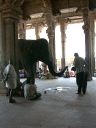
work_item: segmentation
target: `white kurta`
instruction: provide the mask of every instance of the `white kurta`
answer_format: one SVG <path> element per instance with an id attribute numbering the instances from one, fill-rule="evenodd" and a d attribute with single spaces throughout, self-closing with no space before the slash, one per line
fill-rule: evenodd
<path id="1" fill-rule="evenodd" d="M 8 79 L 6 81 L 6 87 L 11 89 L 15 89 L 17 85 L 17 75 L 15 70 L 12 64 L 8 64 L 5 68 L 3 73 L 5 78 L 8 77 Z"/>
<path id="2" fill-rule="evenodd" d="M 24 95 L 25 99 L 29 99 L 33 97 L 34 97 L 34 96 L 36 93 L 36 85 L 29 84 L 25 84 L 24 87 Z"/>

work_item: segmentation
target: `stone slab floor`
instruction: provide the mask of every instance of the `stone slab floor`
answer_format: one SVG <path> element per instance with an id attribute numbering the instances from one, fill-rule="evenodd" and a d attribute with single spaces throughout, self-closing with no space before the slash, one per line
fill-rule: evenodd
<path id="1" fill-rule="evenodd" d="M 17 102 L 16 104 L 12 104 L 8 103 L 8 97 L 4 96 L 0 96 L 0 128 L 96 128 L 96 79 L 94 76 L 93 80 L 88 82 L 88 86 L 86 95 L 84 95 L 80 96 L 76 94 L 77 88 L 74 77 L 70 78 L 61 78 L 50 80 L 40 80 L 36 79 L 36 83 L 38 91 L 42 92 L 42 96 L 40 99 L 33 101 L 28 101 L 21 97 L 15 97 L 15 98 Z"/>

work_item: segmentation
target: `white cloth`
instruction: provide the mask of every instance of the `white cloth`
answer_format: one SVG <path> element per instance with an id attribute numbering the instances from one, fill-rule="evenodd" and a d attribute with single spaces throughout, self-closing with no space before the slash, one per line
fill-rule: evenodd
<path id="1" fill-rule="evenodd" d="M 15 89 L 17 85 L 17 75 L 15 70 L 12 64 L 8 64 L 5 68 L 3 73 L 5 78 L 8 77 L 6 81 L 6 87 L 11 89 Z"/>
<path id="2" fill-rule="evenodd" d="M 29 84 L 25 84 L 24 87 L 24 95 L 25 99 L 29 99 L 33 97 L 36 93 L 36 85 Z"/>

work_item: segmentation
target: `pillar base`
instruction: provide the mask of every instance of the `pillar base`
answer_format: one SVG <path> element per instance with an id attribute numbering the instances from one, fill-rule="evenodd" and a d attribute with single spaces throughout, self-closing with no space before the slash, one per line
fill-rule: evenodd
<path id="1" fill-rule="evenodd" d="M 92 77 L 90 73 L 88 75 L 88 79 L 86 80 L 91 81 L 92 79 Z"/>
<path id="2" fill-rule="evenodd" d="M 4 96 L 3 95 L 5 96 L 6 94 L 6 89 L 3 85 L 1 81 L 0 82 L 0 95 Z"/>

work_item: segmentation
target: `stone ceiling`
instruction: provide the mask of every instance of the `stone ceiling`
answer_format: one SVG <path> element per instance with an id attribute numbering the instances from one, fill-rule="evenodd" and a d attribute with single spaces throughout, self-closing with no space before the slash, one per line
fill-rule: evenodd
<path id="1" fill-rule="evenodd" d="M 90 10 L 94 10 L 96 7 L 96 0 L 50 0 L 50 4 L 51 2 L 50 7 L 51 5 L 53 15 L 57 15 L 59 14 L 61 9 L 65 10 L 63 9 L 75 8 L 73 7 L 78 8 L 89 7 Z M 30 15 L 38 13 L 43 13 L 44 11 L 44 3 L 49 0 L 24 0 L 23 8 L 24 12 L 26 15 Z"/>

